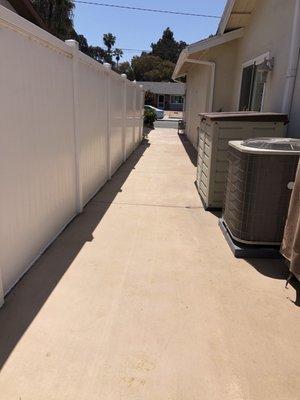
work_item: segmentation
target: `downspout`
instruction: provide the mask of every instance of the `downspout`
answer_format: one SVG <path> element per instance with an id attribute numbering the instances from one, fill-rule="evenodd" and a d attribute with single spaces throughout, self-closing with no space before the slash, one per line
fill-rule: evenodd
<path id="1" fill-rule="evenodd" d="M 293 24 L 292 29 L 291 42 L 288 62 L 288 66 L 286 74 L 286 81 L 283 99 L 282 108 L 282 112 L 290 115 L 291 110 L 296 79 L 298 66 L 299 57 L 300 39 L 300 0 L 295 0 L 295 6 Z"/>
<path id="2" fill-rule="evenodd" d="M 208 66 L 211 68 L 211 80 L 209 100 L 208 108 L 207 112 L 212 112 L 213 110 L 214 88 L 215 90 L 215 62 L 212 62 L 193 59 L 188 59 L 184 61 L 190 63 L 191 63 Z M 299 1 L 300 1 L 300 0 L 296 0 Z"/>

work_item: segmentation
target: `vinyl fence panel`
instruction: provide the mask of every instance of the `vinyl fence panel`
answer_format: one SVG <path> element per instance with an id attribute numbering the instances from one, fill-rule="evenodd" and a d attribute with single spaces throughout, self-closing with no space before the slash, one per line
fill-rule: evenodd
<path id="1" fill-rule="evenodd" d="M 78 110 L 79 116 L 78 120 L 79 124 L 80 156 L 80 162 L 81 178 L 83 197 L 83 204 L 86 204 L 106 181 L 108 179 L 107 162 L 107 129 L 108 125 L 107 116 L 107 98 L 105 81 L 106 79 L 106 72 L 102 65 L 88 64 L 89 58 L 82 54 L 79 61 L 79 72 L 78 76 L 79 82 Z"/>
<path id="2" fill-rule="evenodd" d="M 136 146 L 139 145 L 139 144 L 142 139 L 143 120 L 144 110 L 144 93 L 142 90 L 138 91 L 137 90 L 136 99 L 136 108 L 135 113 L 136 129 L 135 140 Z M 142 86 L 140 86 L 140 89 L 142 89 Z"/>
<path id="3" fill-rule="evenodd" d="M 135 90 L 133 84 L 129 83 L 127 84 L 126 93 L 126 131 L 125 136 L 126 148 L 126 152 L 127 156 L 131 154 L 134 149 L 135 143 L 134 117 L 134 98 Z"/>
<path id="4" fill-rule="evenodd" d="M 0 306 L 3 301 L 3 294 L 7 293 L 45 249 L 94 194 L 100 189 L 109 177 L 130 154 L 139 142 L 133 137 L 133 98 L 143 96 L 142 89 L 78 51 L 75 46 L 71 47 L 14 13 L 0 6 L 0 42 L 2 54 L 0 61 L 0 171 L 1 185 L 0 208 Z M 125 109 L 128 97 L 132 105 Z"/>
<path id="5" fill-rule="evenodd" d="M 31 41 L 27 35 L 1 24 L 0 92 L 1 104 L 0 132 L 1 138 L 0 145 L 1 203 L 1 241 L 0 262 L 3 288 L 5 293 L 10 289 L 33 261 L 44 249 L 51 240 L 75 214 L 75 190 L 73 120 L 72 85 L 72 60 L 68 47 L 62 42 L 51 42 L 47 47 L 45 42 L 38 37 Z"/>
<path id="6" fill-rule="evenodd" d="M 110 95 L 110 111 L 111 121 L 110 132 L 111 130 L 110 137 L 111 161 L 111 170 L 113 174 L 123 161 L 122 141 L 123 127 L 123 96 L 119 95 L 124 91 L 124 86 L 123 81 L 120 75 L 115 75 L 111 76 L 110 87 L 111 94 Z"/>

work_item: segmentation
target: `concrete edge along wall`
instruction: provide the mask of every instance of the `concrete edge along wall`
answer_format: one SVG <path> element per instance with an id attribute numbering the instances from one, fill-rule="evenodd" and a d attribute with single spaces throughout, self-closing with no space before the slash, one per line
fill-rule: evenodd
<path id="1" fill-rule="evenodd" d="M 79 51 L 75 40 L 65 43 L 0 5 L 0 42 L 2 54 L 0 61 L 0 84 L 1 88 L 0 103 L 0 173 L 1 185 L 0 208 L 0 305 L 4 304 L 4 297 L 28 269 L 64 228 L 104 184 L 137 147 L 142 139 L 144 92 L 141 87 L 112 71 L 109 64 L 102 65 Z"/>

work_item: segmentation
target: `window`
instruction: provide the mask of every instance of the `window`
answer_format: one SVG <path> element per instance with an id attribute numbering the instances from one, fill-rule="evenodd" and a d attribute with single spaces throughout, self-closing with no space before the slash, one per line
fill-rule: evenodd
<path id="1" fill-rule="evenodd" d="M 256 111 L 260 112 L 262 110 L 266 79 L 267 77 L 267 72 L 263 67 L 265 64 L 265 60 L 268 56 L 268 53 L 262 56 L 245 64 L 243 68 L 241 88 L 240 96 L 239 109 L 241 111 Z"/>
<path id="2" fill-rule="evenodd" d="M 170 101 L 170 103 L 175 104 L 182 104 L 183 102 L 183 97 L 179 95 L 179 96 L 172 95 Z"/>
<path id="3" fill-rule="evenodd" d="M 165 105 L 165 95 L 163 94 L 159 94 L 158 97 L 158 102 L 157 106 L 158 108 L 162 108 L 163 109 Z"/>

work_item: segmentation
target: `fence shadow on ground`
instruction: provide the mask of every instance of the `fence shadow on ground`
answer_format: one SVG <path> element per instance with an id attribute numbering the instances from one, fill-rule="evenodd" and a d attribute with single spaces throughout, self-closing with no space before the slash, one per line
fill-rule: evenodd
<path id="1" fill-rule="evenodd" d="M 96 195 L 97 199 L 101 199 L 101 192 L 105 190 L 105 201 L 102 202 L 94 201 L 89 202 L 84 209 L 83 213 L 74 218 L 73 220 L 24 276 L 15 287 L 7 296 L 4 304 L 0 311 L 0 370 L 22 336 L 36 316 L 56 286 L 86 242 L 93 240 L 93 232 L 109 208 L 115 197 L 121 190 L 122 186 L 144 153 L 151 144 L 145 139 L 129 158 L 119 169 L 113 177 L 111 181 L 105 185 Z M 108 184 L 112 189 L 106 190 Z"/>

